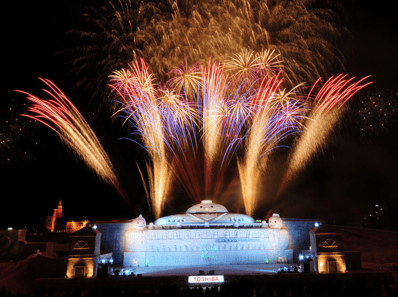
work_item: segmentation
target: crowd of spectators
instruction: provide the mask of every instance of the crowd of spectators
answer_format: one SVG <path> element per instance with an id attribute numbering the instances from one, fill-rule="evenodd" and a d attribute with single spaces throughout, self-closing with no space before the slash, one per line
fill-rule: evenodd
<path id="1" fill-rule="evenodd" d="M 95 287 L 83 292 L 77 287 L 68 292 L 60 294 L 56 293 L 55 289 L 51 288 L 46 292 L 43 287 L 38 288 L 33 292 L 33 297 L 123 297 L 128 296 L 135 297 L 139 297 L 143 296 L 148 297 L 156 296 L 179 297 L 204 297 L 209 296 L 232 297 L 251 297 L 255 296 L 274 297 L 354 297 L 358 296 L 362 297 L 398 297 L 397 287 L 392 287 L 388 280 L 383 283 L 379 280 L 368 281 L 363 278 L 358 278 L 354 281 L 349 279 L 345 280 L 334 278 L 327 281 L 323 281 L 317 280 L 304 282 L 300 279 L 288 281 L 281 281 L 273 282 L 269 281 L 255 282 L 244 280 L 237 282 L 224 283 L 220 286 L 216 285 L 209 287 L 196 286 L 194 287 L 180 287 L 175 284 L 168 284 L 155 289 L 152 285 L 148 290 L 140 291 L 134 287 L 127 286 L 123 288 L 115 287 Z M 8 292 L 4 286 L 0 292 L 0 297 L 31 297 L 28 295 Z"/>

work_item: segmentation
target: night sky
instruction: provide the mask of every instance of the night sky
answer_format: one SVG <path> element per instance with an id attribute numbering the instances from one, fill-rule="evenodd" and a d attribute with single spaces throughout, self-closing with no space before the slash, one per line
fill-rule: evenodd
<path id="1" fill-rule="evenodd" d="M 67 95 L 73 95 L 71 81 L 65 78 L 66 69 L 60 56 L 55 54 L 65 48 L 65 32 L 72 28 L 78 28 L 86 6 L 95 5 L 97 1 L 64 1 L 45 0 L 36 2 L 25 1 L 25 3 L 10 1 L 5 10 L 7 21 L 3 17 L 3 69 L 2 90 L 5 90 L 0 105 L 0 142 L 0 172 L 1 197 L 0 214 L 0 229 L 12 226 L 16 228 L 39 226 L 44 215 L 51 215 L 60 197 L 64 206 L 64 215 L 72 219 L 127 219 L 136 217 L 141 213 L 153 221 L 146 200 L 145 193 L 135 161 L 142 165 L 146 153 L 130 142 L 117 139 L 126 136 L 126 129 L 118 128 L 109 118 L 109 113 L 96 107 L 94 101 L 89 104 L 81 99 L 74 101 L 93 129 L 111 157 L 128 198 L 128 203 L 110 186 L 100 180 L 79 160 L 61 142 L 54 132 L 43 126 L 19 115 L 25 112 L 28 102 L 23 95 L 13 91 L 20 89 L 39 96 L 43 84 L 36 77 L 52 79 Z M 393 20 L 393 1 L 370 2 L 360 1 L 356 3 L 342 0 L 349 15 L 347 26 L 354 36 L 355 48 L 348 65 L 351 74 L 358 76 L 372 75 L 373 85 L 355 97 L 339 128 L 322 154 L 318 154 L 287 189 L 281 199 L 260 201 L 255 217 L 262 219 L 271 212 L 279 212 L 282 217 L 324 218 L 329 222 L 343 223 L 359 222 L 359 217 L 367 212 L 371 205 L 376 202 L 384 204 L 390 215 L 395 216 L 398 195 L 397 118 L 394 109 L 398 107 L 398 42 L 397 27 Z M 167 203 L 163 214 L 185 212 L 192 202 L 177 192 L 174 199 Z M 243 212 L 242 204 L 233 192 L 237 190 L 231 185 L 219 201 L 225 204 L 230 211 Z M 378 104 L 388 111 L 387 120 L 381 119 L 378 113 L 367 116 L 366 121 L 360 121 L 359 111 L 365 106 L 374 108 Z M 272 177 L 267 185 L 272 189 Z"/>

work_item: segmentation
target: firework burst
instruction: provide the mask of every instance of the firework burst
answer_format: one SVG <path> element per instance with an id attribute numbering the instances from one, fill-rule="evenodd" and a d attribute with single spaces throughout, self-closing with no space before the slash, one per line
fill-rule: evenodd
<path id="1" fill-rule="evenodd" d="M 254 52 L 244 49 L 241 53 L 237 54 L 225 63 L 227 70 L 231 71 L 238 80 L 245 79 L 250 82 L 258 79 L 258 63 Z"/>
<path id="2" fill-rule="evenodd" d="M 268 50 L 262 50 L 258 53 L 256 55 L 256 66 L 260 68 L 262 72 L 263 72 L 268 76 L 273 76 L 282 71 L 283 65 L 282 66 L 282 61 L 280 59 L 280 54 L 276 54 L 274 50 L 266 49 Z"/>
<path id="3" fill-rule="evenodd" d="M 282 88 L 284 80 L 281 72 L 275 73 L 276 66 L 281 67 L 272 53 L 256 54 L 245 50 L 242 55 L 236 56 L 225 64 L 209 60 L 206 66 L 200 66 L 200 76 L 196 66 L 188 70 L 186 64 L 174 71 L 176 77 L 171 79 L 166 87 L 155 86 L 144 60 L 134 62 L 130 70 L 116 71 L 111 81 L 112 87 L 122 99 L 120 111 L 129 120 L 143 140 L 143 145 L 149 154 L 152 165 L 147 168 L 149 175 L 151 200 L 156 216 L 160 215 L 174 178 L 177 178 L 194 201 L 209 196 L 217 197 L 220 192 L 224 174 L 231 160 L 237 153 L 237 163 L 246 213 L 252 215 L 259 197 L 259 182 L 268 165 L 268 160 L 271 152 L 282 145 L 283 140 L 299 132 L 305 131 L 300 137 L 296 137 L 288 171 L 285 176 L 290 176 L 308 161 L 310 156 L 325 144 L 325 140 L 337 122 L 341 113 L 340 107 L 358 91 L 370 83 L 362 83 L 366 78 L 353 82 L 354 78 L 347 79 L 345 74 L 330 78 L 320 89 L 316 96 L 312 95 L 319 81 L 314 84 L 308 96 L 304 97 L 299 95 L 302 85 L 297 85 L 289 91 Z M 264 70 L 259 57 L 272 57 L 267 60 L 269 64 L 275 63 L 269 71 Z M 186 85 L 197 89 L 189 95 L 181 90 L 189 89 Z M 190 170 L 195 165 L 203 164 L 202 169 Z M 282 184 L 288 182 L 287 177 Z"/>
<path id="4" fill-rule="evenodd" d="M 195 63 L 192 67 L 188 68 L 188 58 L 186 58 L 185 63 L 181 63 L 181 66 L 170 71 L 169 74 L 175 75 L 168 81 L 167 85 L 178 90 L 182 91 L 186 94 L 193 94 L 198 91 L 201 78 L 201 73 L 199 63 Z"/>
<path id="5" fill-rule="evenodd" d="M 336 46 L 343 36 L 348 34 L 346 29 L 333 21 L 335 15 L 344 13 L 342 6 L 325 2 L 315 7 L 313 1 L 309 0 L 292 1 L 238 0 L 214 2 L 215 1 L 195 1 L 195 6 L 189 1 L 170 1 L 157 5 L 152 2 L 128 0 L 112 1 L 100 8 L 91 8 L 84 16 L 87 29 L 70 31 L 68 35 L 75 36 L 76 46 L 62 52 L 70 58 L 70 73 L 77 78 L 76 87 L 91 89 L 94 97 L 102 94 L 105 99 L 107 94 L 105 89 L 108 77 L 115 69 L 125 68 L 139 56 L 146 60 L 157 77 L 164 81 L 174 74 L 168 71 L 177 65 L 187 56 L 193 61 L 207 62 L 208 57 L 212 57 L 214 61 L 226 61 L 230 59 L 232 64 L 245 65 L 251 69 L 254 63 L 270 72 L 277 73 L 280 69 L 279 62 L 283 62 L 285 83 L 292 87 L 304 81 L 313 81 L 321 75 L 327 75 L 327 69 L 343 71 L 344 56 L 340 49 Z M 197 88 L 197 68 L 186 63 L 180 70 L 180 77 L 175 79 L 175 85 L 184 86 L 188 94 L 193 87 Z M 261 53 L 256 57 L 251 56 L 253 51 Z M 193 68 L 193 72 L 188 71 Z"/>
<path id="6" fill-rule="evenodd" d="M 320 79 L 314 84 L 306 97 L 301 95 L 302 83 L 287 91 L 283 86 L 285 79 L 282 72 L 282 64 L 272 51 L 256 53 L 245 50 L 223 63 L 210 60 L 204 65 L 198 62 L 189 69 L 187 60 L 169 73 L 174 75 L 165 85 L 159 84 L 143 58 L 136 60 L 126 69 L 114 71 L 108 84 L 116 96 L 119 108 L 115 115 L 121 116 L 133 128 L 131 140 L 143 147 L 147 152 L 146 170 L 148 175 L 148 185 L 145 189 L 155 217 L 159 217 L 176 181 L 182 185 L 189 196 L 196 202 L 205 197 L 211 196 L 217 199 L 223 186 L 225 174 L 232 160 L 236 158 L 246 214 L 253 215 L 259 196 L 259 183 L 268 166 L 270 155 L 277 147 L 288 147 L 285 142 L 292 141 L 293 147 L 287 171 L 280 190 L 325 142 L 341 115 L 341 108 L 354 94 L 367 85 L 364 81 L 367 77 L 354 82 L 354 78 L 348 79 L 346 75 L 332 77 L 313 95 Z M 119 186 L 112 167 L 100 167 L 101 162 L 110 164 L 97 139 L 77 110 L 57 87 L 43 79 L 51 89 L 52 100 L 47 103 L 29 94 L 27 98 L 37 104 L 28 110 L 36 115 L 31 116 L 60 134 L 72 149 L 88 163 L 98 174 L 118 188 Z M 141 169 L 142 181 L 147 184 Z M 293 135 L 305 131 L 298 137 Z"/>

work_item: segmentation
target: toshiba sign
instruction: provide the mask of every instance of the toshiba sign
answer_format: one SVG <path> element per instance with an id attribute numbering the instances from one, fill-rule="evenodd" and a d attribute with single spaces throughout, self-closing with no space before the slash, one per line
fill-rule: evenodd
<path id="1" fill-rule="evenodd" d="M 189 276 L 188 279 L 188 283 L 217 283 L 224 282 L 224 276 L 222 275 L 208 275 L 204 276 Z"/>

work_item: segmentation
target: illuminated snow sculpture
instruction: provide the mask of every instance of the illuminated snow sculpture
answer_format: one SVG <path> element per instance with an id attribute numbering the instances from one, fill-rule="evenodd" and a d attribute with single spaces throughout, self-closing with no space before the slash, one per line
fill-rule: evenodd
<path id="1" fill-rule="evenodd" d="M 249 264 L 274 263 L 291 263 L 293 259 L 293 252 L 289 245 L 289 233 L 282 225 L 282 220 L 279 215 L 275 214 L 270 218 L 269 224 L 258 223 L 251 217 L 244 214 L 229 213 L 224 206 L 214 203 L 210 200 L 202 200 L 202 202 L 191 207 L 183 214 L 172 215 L 160 218 L 147 227 L 145 220 L 141 215 L 137 218 L 131 221 L 130 227 L 126 229 L 123 259 L 124 268 L 151 266 L 149 267 L 166 266 L 173 267 L 211 265 Z"/>

